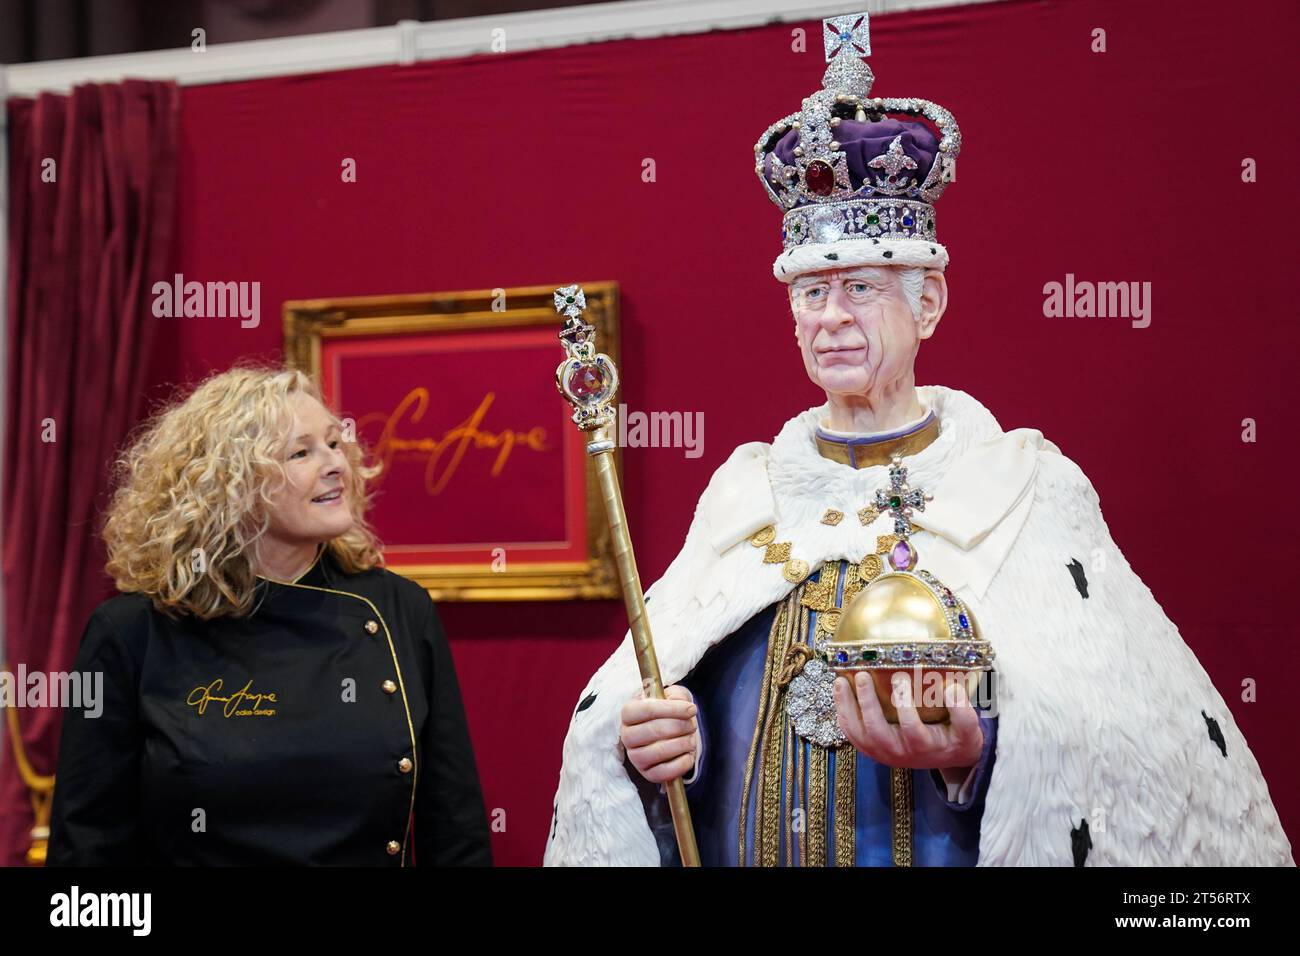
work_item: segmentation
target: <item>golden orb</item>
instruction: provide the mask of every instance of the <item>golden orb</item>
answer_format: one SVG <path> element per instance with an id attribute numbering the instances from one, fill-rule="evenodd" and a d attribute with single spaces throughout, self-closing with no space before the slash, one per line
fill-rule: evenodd
<path id="1" fill-rule="evenodd" d="M 991 670 L 992 650 L 979 635 L 973 616 L 961 601 L 928 572 L 897 571 L 881 575 L 864 588 L 843 611 L 833 639 L 823 646 L 823 658 L 832 670 L 853 682 L 857 672 L 870 671 L 882 710 L 888 722 L 898 723 L 898 714 L 892 700 L 892 680 L 896 673 L 905 673 L 912 682 L 914 704 L 923 723 L 940 723 L 948 720 L 948 709 L 943 703 L 944 676 L 956 673 L 964 682 L 968 697 L 974 697 L 983 670 Z"/>

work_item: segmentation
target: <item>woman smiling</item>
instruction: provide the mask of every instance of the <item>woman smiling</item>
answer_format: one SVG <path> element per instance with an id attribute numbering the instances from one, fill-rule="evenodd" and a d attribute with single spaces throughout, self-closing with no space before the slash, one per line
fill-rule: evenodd
<path id="1" fill-rule="evenodd" d="M 96 720 L 70 709 L 65 715 L 47 856 L 50 865 L 446 865 L 491 863 L 486 818 L 453 662 L 435 607 L 422 587 L 381 567 L 380 544 L 366 522 L 368 480 L 375 476 L 307 376 L 298 371 L 238 368 L 211 378 L 151 420 L 118 463 L 118 480 L 105 525 L 109 573 L 122 593 L 96 608 L 86 628 L 75 669 L 104 673 L 104 709 Z"/>

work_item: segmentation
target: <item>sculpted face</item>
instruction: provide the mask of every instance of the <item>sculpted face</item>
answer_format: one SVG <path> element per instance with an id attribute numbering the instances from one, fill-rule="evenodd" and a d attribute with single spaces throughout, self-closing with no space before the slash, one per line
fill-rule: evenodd
<path id="1" fill-rule="evenodd" d="M 273 502 L 268 537 L 282 545 L 297 546 L 327 541 L 347 532 L 354 523 L 346 486 L 350 467 L 343 451 L 339 424 L 333 415 L 312 396 L 297 391 L 289 397 L 295 418 L 281 459 L 289 482 L 282 486 L 273 485 L 269 494 Z"/>
<path id="2" fill-rule="evenodd" d="M 946 285 L 942 272 L 927 270 L 922 285 L 920 317 L 913 314 L 896 266 L 856 266 L 800 276 L 790 287 L 790 302 L 796 325 L 796 333 L 808 377 L 833 400 L 836 396 L 882 397 L 913 387 L 913 364 L 921 340 L 931 336 L 946 305 Z"/>

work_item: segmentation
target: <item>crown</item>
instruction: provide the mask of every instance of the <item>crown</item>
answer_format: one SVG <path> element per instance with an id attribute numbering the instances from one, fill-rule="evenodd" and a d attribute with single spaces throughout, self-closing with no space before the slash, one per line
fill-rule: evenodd
<path id="1" fill-rule="evenodd" d="M 962 137 L 950 111 L 926 99 L 870 97 L 874 75 L 862 58 L 870 54 L 866 12 L 822 20 L 827 66 L 820 89 L 803 100 L 802 109 L 772 124 L 755 143 L 755 170 L 771 201 L 783 210 L 783 251 L 772 267 L 777 278 L 788 283 L 802 273 L 860 264 L 914 265 L 945 269 L 949 255 L 937 239 L 934 204 L 953 179 Z"/>

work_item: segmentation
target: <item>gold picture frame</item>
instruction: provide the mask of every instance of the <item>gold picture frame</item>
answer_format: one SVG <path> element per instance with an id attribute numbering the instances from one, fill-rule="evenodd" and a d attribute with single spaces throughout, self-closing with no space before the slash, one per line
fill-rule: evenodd
<path id="1" fill-rule="evenodd" d="M 304 371 L 322 386 L 322 348 L 333 340 L 371 338 L 400 334 L 456 332 L 545 325 L 555 328 L 555 365 L 565 357 L 558 335 L 564 318 L 556 313 L 553 296 L 557 285 L 549 286 L 286 301 L 283 307 L 284 356 L 287 365 Z M 584 451 L 586 559 L 575 561 L 531 561 L 511 559 L 504 570 L 495 570 L 490 563 L 404 563 L 388 560 L 385 566 L 420 583 L 436 601 L 596 600 L 617 598 L 620 592 L 610 533 L 603 509 L 593 460 Z M 582 282 L 587 302 L 586 320 L 595 327 L 598 347 L 619 364 L 619 290 L 616 281 Z M 614 449 L 615 463 L 621 475 L 621 449 Z M 555 392 L 556 407 L 565 405 L 562 397 Z M 567 420 L 563 423 L 576 434 L 577 428 Z"/>

